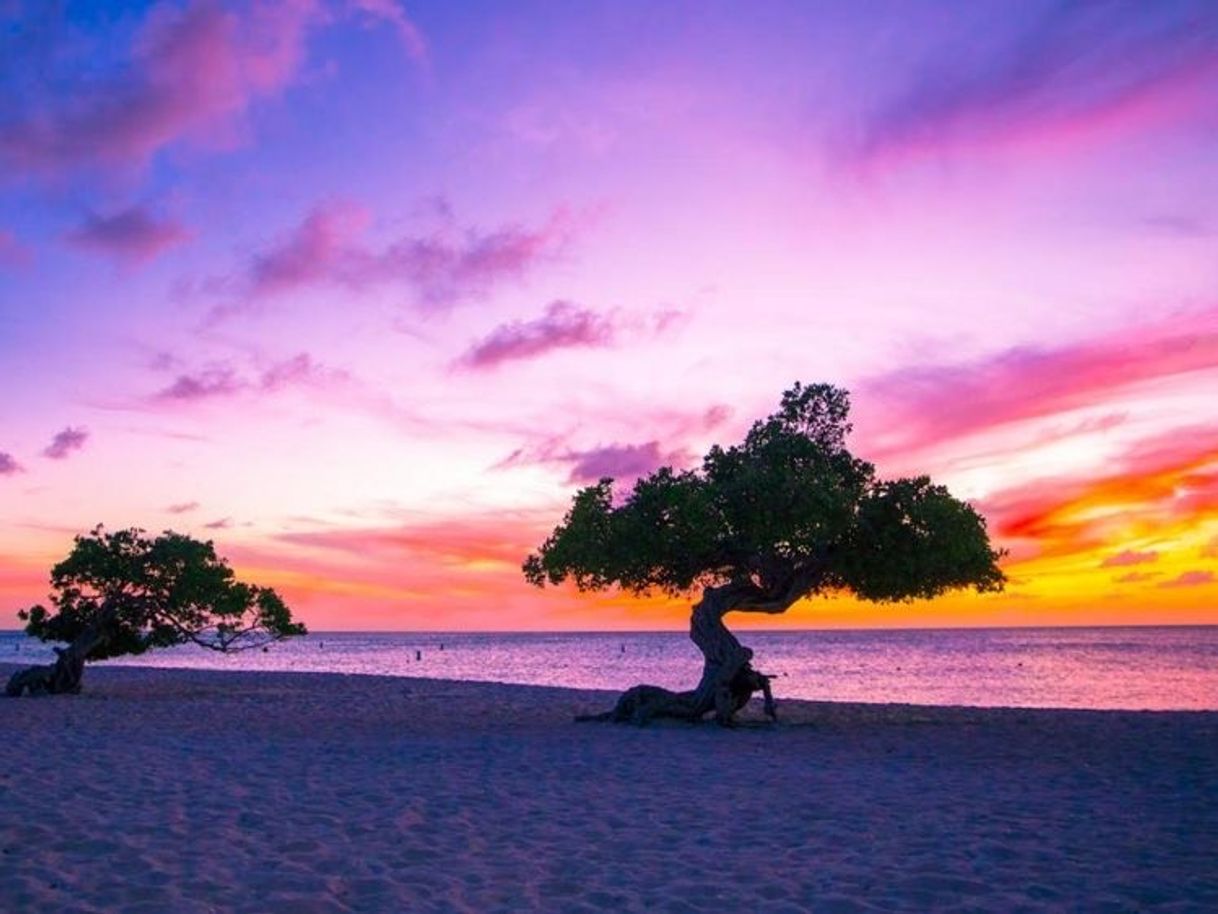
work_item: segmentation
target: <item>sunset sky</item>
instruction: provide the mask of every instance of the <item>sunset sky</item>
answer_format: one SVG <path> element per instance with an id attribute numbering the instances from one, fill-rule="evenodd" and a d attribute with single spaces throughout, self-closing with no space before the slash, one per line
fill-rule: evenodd
<path id="1" fill-rule="evenodd" d="M 802 627 L 1218 622 L 1218 3 L 401 2 L 388 0 L 0 3 L 0 627 L 17 627 L 15 610 L 45 596 L 48 567 L 90 526 L 170 528 L 212 539 L 245 579 L 278 587 L 312 629 L 591 629 L 682 627 L 684 604 L 529 588 L 519 564 L 560 519 L 574 490 L 604 474 L 628 481 L 665 463 L 692 467 L 711 442 L 734 443 L 793 381 L 831 381 L 853 392 L 853 450 L 888 475 L 926 472 L 980 509 L 1007 558 L 1007 593 L 887 608 L 817 597 L 776 621 Z"/>

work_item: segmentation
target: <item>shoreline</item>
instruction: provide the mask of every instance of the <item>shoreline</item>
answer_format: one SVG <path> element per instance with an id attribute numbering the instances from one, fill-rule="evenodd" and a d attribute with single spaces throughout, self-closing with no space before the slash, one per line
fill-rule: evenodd
<path id="1" fill-rule="evenodd" d="M 462 679 L 437 676 L 408 676 L 390 673 L 346 672 L 327 670 L 274 670 L 220 669 L 212 667 L 168 666 L 108 662 L 103 666 L 92 664 L 86 668 L 83 696 L 88 696 L 93 679 L 100 672 L 109 679 L 107 671 L 142 678 L 141 674 L 172 674 L 176 677 L 254 677 L 258 679 L 281 677 L 333 677 L 337 679 L 380 680 L 403 683 L 423 683 L 433 686 L 459 684 L 552 693 L 556 696 L 595 696 L 608 703 L 602 709 L 612 706 L 621 692 L 617 690 L 554 686 L 483 679 Z M 1218 709 L 1172 708 L 1096 708 L 1061 706 L 934 704 L 913 702 L 816 700 L 783 696 L 777 692 L 774 697 L 780 711 L 779 727 L 786 723 L 806 725 L 819 709 L 873 711 L 885 709 L 932 713 L 945 712 L 949 717 L 954 712 L 1045 713 L 1079 715 L 1175 715 L 1209 717 L 1218 724 Z M 761 699 L 754 698 L 740 715 L 744 722 L 764 722 L 758 712 Z M 0 683 L 30 664 L 0 663 Z M 798 712 L 793 720 L 783 721 L 782 708 Z"/>
<path id="2" fill-rule="evenodd" d="M 738 730 L 660 721 L 645 728 L 571 721 L 575 713 L 606 709 L 614 692 L 362 674 L 234 671 L 116 666 L 88 669 L 82 696 L 0 700 L 0 909 L 98 912 L 661 911 L 863 911 L 1218 910 L 1218 712 L 944 707 L 781 700 L 779 726 L 762 725 L 752 713 Z"/>

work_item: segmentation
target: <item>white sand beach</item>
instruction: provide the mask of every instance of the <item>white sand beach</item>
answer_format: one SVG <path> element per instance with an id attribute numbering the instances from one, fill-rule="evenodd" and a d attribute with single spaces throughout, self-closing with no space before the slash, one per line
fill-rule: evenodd
<path id="1" fill-rule="evenodd" d="M 265 674 L 109 668 L 89 670 L 81 697 L 0 700 L 0 910 L 7 912 L 174 912 L 817 911 L 1218 911 L 1218 714 L 951 709 L 784 702 L 781 725 L 633 727 L 571 722 L 573 713 L 607 708 L 613 695 L 495 684 L 321 674 Z"/>

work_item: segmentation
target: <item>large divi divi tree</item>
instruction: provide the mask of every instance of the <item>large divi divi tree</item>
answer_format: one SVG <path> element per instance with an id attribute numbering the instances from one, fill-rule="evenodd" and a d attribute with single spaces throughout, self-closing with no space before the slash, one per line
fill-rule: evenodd
<path id="1" fill-rule="evenodd" d="M 305 632 L 305 625 L 293 621 L 290 610 L 274 590 L 237 581 L 231 568 L 216 554 L 213 544 L 169 531 L 152 538 L 137 528 L 109 532 L 99 525 L 87 535 L 77 536 L 70 554 L 51 569 L 51 611 L 40 604 L 18 614 L 26 623 L 26 633 L 45 641 L 68 642 L 66 647 L 56 649 L 57 660 L 50 665 L 32 667 L 14 674 L 6 688 L 8 695 L 78 693 L 86 661 L 142 653 L 152 648 L 188 643 L 225 653 L 262 645 Z"/>
<path id="2" fill-rule="evenodd" d="M 691 691 L 677 692 L 641 684 L 624 693 L 613 710 L 592 718 L 643 723 L 656 716 L 698 720 L 712 712 L 726 726 L 756 692 L 764 694 L 766 714 L 775 716 L 769 677 L 753 669 L 752 654 L 723 623 L 728 612 L 781 614 L 803 597 L 825 593 L 851 593 L 864 600 L 887 603 L 934 597 L 954 588 L 999 591 L 1005 581 L 980 514 L 925 477 L 878 480 L 873 466 L 847 451 L 849 396 L 845 390 L 826 384 L 796 385 L 784 393 L 779 410 L 754 424 L 741 444 L 710 449 L 698 470 L 678 471 L 666 466 L 639 480 L 628 495 L 616 499 L 610 478 L 578 491 L 564 520 L 522 567 L 527 580 L 539 586 L 572 580 L 581 591 L 619 587 L 634 593 L 702 594 L 692 609 L 690 635 L 705 658 L 701 679 Z"/>

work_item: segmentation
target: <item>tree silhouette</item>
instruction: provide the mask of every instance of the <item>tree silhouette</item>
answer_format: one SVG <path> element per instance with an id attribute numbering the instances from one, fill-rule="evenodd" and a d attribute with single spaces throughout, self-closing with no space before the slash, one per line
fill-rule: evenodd
<path id="1" fill-rule="evenodd" d="M 680 693 L 642 684 L 624 692 L 613 710 L 590 718 L 642 723 L 657 716 L 697 720 L 711 712 L 726 726 L 755 692 L 763 692 L 767 715 L 775 716 L 769 677 L 752 668 L 753 653 L 726 628 L 722 616 L 731 611 L 780 614 L 805 596 L 829 592 L 852 593 L 867 601 L 892 602 L 934 597 L 956 587 L 997 592 L 1005 582 L 981 515 L 926 477 L 879 480 L 873 466 L 847 451 L 849 393 L 830 384 L 796 385 L 782 395 L 779 411 L 753 425 L 741 445 L 712 447 L 697 470 L 678 471 L 666 466 L 639 480 L 624 500 L 617 500 L 609 477 L 578 492 L 562 522 L 523 566 L 525 577 L 538 587 L 570 580 L 582 591 L 618 586 L 633 593 L 685 594 L 701 588 L 701 599 L 692 607 L 690 636 L 705 657 L 702 678 L 694 689 Z"/>
<path id="2" fill-rule="evenodd" d="M 80 692 L 85 661 L 142 653 L 149 649 L 190 642 L 215 651 L 227 652 L 256 647 L 307 631 L 303 624 L 292 621 L 290 610 L 273 589 L 238 582 L 227 563 L 217 556 L 213 545 L 169 530 L 153 539 L 137 528 L 108 532 L 100 525 L 86 535 L 76 535 L 71 553 L 51 569 L 51 611 L 40 604 L 19 612 L 27 634 L 45 641 L 69 642 L 67 648 L 56 648 L 57 659 L 54 664 L 29 668 L 12 676 L 6 690 L 9 695 Z"/>

